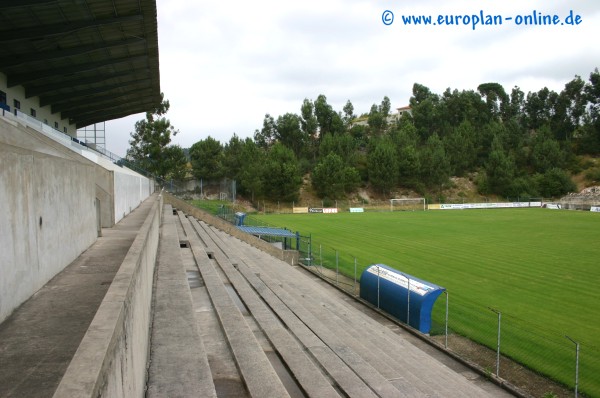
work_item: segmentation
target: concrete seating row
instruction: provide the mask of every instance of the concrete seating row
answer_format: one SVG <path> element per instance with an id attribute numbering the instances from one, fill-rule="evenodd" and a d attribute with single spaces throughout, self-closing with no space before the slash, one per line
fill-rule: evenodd
<path id="1" fill-rule="evenodd" d="M 157 261 L 153 298 L 153 317 L 151 331 L 151 344 L 146 397 L 177 397 L 192 396 L 213 397 L 217 396 L 203 342 L 198 329 L 192 306 L 192 298 L 181 256 L 179 240 L 176 227 L 176 221 L 170 205 L 164 205 L 161 239 Z"/>
<path id="2" fill-rule="evenodd" d="M 274 352 L 303 396 L 316 397 L 353 396 L 360 397 L 400 397 L 404 396 L 475 397 L 490 396 L 487 392 L 425 353 L 364 313 L 349 305 L 336 289 L 324 289 L 305 272 L 263 252 L 209 225 L 177 212 L 179 241 L 186 240 L 229 345 L 248 395 L 252 397 L 298 395 L 283 380 L 281 372 L 270 358 Z M 232 290 L 238 296 L 244 312 L 232 297 Z M 178 248 L 177 241 L 168 244 Z"/>

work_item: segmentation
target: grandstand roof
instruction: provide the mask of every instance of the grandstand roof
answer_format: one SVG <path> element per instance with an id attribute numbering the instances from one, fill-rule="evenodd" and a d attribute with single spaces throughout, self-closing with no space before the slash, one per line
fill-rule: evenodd
<path id="1" fill-rule="evenodd" d="M 151 110 L 161 102 L 160 93 L 158 44 L 156 0 L 0 0 L 0 71 L 6 75 L 8 87 L 24 86 L 26 98 L 39 96 L 40 106 L 50 105 L 52 113 L 60 112 L 62 117 L 79 128 L 98 122 L 114 119 Z"/>

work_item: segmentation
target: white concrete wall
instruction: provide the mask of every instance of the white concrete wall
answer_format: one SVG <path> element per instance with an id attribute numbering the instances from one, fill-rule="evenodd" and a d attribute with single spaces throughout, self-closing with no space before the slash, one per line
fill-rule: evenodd
<path id="1" fill-rule="evenodd" d="M 97 197 L 101 200 L 102 214 L 102 227 L 111 227 L 140 205 L 146 199 L 154 192 L 154 181 L 132 170 L 125 167 L 121 167 L 91 151 L 83 150 L 81 154 L 95 163 L 100 167 L 102 171 L 97 172 Z M 110 208 L 106 207 L 106 201 L 110 201 Z M 108 215 L 111 217 L 109 224 Z"/>
<path id="2" fill-rule="evenodd" d="M 52 144 L 48 139 L 23 127 L 0 118 L 0 205 L 2 209 L 0 213 L 0 322 L 92 244 L 97 238 L 95 200 L 95 165 L 84 158 Z"/>
<path id="3" fill-rule="evenodd" d="M 153 278 L 158 247 L 162 210 L 162 198 L 158 194 L 151 210 L 119 269 L 109 289 L 53 397 L 124 397 L 145 397 L 146 367 L 148 359 Z"/>
<path id="4" fill-rule="evenodd" d="M 118 168 L 114 170 L 114 205 L 115 223 L 119 221 L 136 208 L 150 195 L 150 183 L 147 178 L 125 168 Z"/>

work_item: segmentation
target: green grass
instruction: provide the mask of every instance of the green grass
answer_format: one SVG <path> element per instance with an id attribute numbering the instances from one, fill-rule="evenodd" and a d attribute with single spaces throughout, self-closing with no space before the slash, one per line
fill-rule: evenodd
<path id="1" fill-rule="evenodd" d="M 218 214 L 219 210 L 222 206 L 231 206 L 231 201 L 211 200 L 190 200 L 190 204 L 194 206 L 202 209 L 214 215 Z"/>
<path id="2" fill-rule="evenodd" d="M 489 308 L 495 308 L 503 312 L 503 352 L 512 357 L 565 383 L 573 383 L 574 345 L 563 336 L 567 335 L 581 343 L 581 388 L 592 396 L 600 396 L 600 321 L 600 214 L 540 209 L 492 210 L 319 214 L 254 216 L 272 224 L 313 236 L 313 254 L 318 255 L 319 245 L 323 246 L 328 262 L 335 261 L 334 249 L 342 253 L 346 261 L 340 262 L 340 271 L 352 277 L 355 263 L 347 260 L 356 257 L 362 269 L 370 264 L 382 263 L 447 288 L 450 296 L 450 317 L 453 330 L 494 347 L 496 316 Z M 434 313 L 434 320 L 443 318 L 443 298 L 439 298 Z"/>

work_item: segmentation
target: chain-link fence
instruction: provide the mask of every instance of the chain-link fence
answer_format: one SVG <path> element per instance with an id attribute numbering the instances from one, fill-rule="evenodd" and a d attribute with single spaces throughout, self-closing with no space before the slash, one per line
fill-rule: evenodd
<path id="1" fill-rule="evenodd" d="M 383 211 L 406 211 L 423 210 L 423 201 L 415 200 L 414 202 L 396 203 L 392 206 L 389 200 L 331 200 L 325 199 L 323 200 L 313 200 L 293 202 L 268 202 L 260 200 L 253 203 L 254 206 L 259 213 L 266 214 L 291 214 L 303 208 L 308 209 L 336 208 L 338 212 L 348 212 L 352 209 L 361 209 L 366 212 Z"/>
<path id="2" fill-rule="evenodd" d="M 429 338 L 441 344 L 454 353 L 476 364 L 490 376 L 495 375 L 536 396 L 558 397 L 569 396 L 600 397 L 600 349 L 589 342 L 580 342 L 570 337 L 567 330 L 563 333 L 548 327 L 538 325 L 504 312 L 499 308 L 490 308 L 478 305 L 447 292 L 447 294 L 438 298 L 432 314 L 432 328 Z M 371 264 L 365 260 L 312 241 L 310 256 L 303 252 L 301 264 L 309 268 L 340 288 L 355 296 L 360 296 L 360 276 Z"/>
<path id="3" fill-rule="evenodd" d="M 187 179 L 182 181 L 168 180 L 161 181 L 161 184 L 170 192 L 179 196 L 197 199 L 205 199 L 235 202 L 237 195 L 237 184 L 235 180 L 224 178 L 215 180 L 195 179 Z"/>
<path id="4" fill-rule="evenodd" d="M 444 346 L 453 353 L 479 366 L 489 376 L 497 376 L 537 397 L 558 397 L 569 396 L 600 397 L 600 348 L 590 341 L 598 337 L 591 336 L 589 341 L 579 341 L 569 335 L 569 331 L 560 331 L 553 329 L 552 325 L 538 325 L 497 308 L 488 308 L 472 302 L 450 291 L 438 298 L 432 313 L 432 326 L 429 338 Z M 372 263 L 350 253 L 341 251 L 314 241 L 308 236 L 299 235 L 292 249 L 299 251 L 299 263 L 356 297 L 360 297 L 360 276 Z M 234 223 L 236 209 L 230 206 L 223 206 L 220 217 Z M 276 227 L 250 215 L 245 218 L 244 224 L 269 227 Z M 389 212 L 389 201 L 386 208 Z"/>

